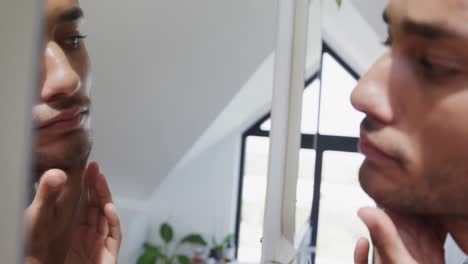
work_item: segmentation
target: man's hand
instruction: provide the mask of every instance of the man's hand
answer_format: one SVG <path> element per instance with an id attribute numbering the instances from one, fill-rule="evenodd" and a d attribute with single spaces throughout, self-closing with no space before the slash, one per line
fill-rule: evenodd
<path id="1" fill-rule="evenodd" d="M 72 186 L 75 180 L 70 178 L 63 170 L 53 169 L 44 173 L 41 177 L 37 192 L 32 203 L 25 211 L 25 218 L 27 242 L 27 247 L 25 263 L 54 264 L 63 264 L 69 244 L 72 226 L 69 224 L 73 221 L 81 192 L 81 186 Z"/>
<path id="2" fill-rule="evenodd" d="M 358 214 L 368 228 L 375 247 L 376 255 L 376 263 L 381 264 L 411 264 L 420 263 L 437 264 L 444 263 L 444 244 L 447 232 L 443 230 L 441 225 L 431 219 L 418 216 L 404 215 L 388 212 L 375 208 L 364 208 L 359 210 Z M 354 254 L 354 260 L 355 264 L 368 264 L 369 241 L 366 239 L 361 239 L 356 246 Z"/>
<path id="3" fill-rule="evenodd" d="M 71 247 L 66 260 L 66 264 L 116 264 L 122 238 L 120 221 L 112 201 L 111 193 L 104 175 L 100 173 L 97 163 L 92 163 L 87 169 L 85 181 L 88 191 L 88 197 L 83 197 L 80 222 L 73 236 Z"/>

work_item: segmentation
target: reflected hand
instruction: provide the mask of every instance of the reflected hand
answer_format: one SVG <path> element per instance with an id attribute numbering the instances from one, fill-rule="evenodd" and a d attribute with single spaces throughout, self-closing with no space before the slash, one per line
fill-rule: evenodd
<path id="1" fill-rule="evenodd" d="M 393 212 L 384 212 L 383 210 L 375 208 L 363 208 L 359 210 L 358 214 L 368 228 L 374 244 L 376 252 L 376 263 L 381 264 L 403 264 L 428 263 L 437 264 L 444 263 L 444 244 L 447 233 L 442 229 L 441 225 L 431 219 L 418 216 L 406 215 L 397 214 Z M 355 264 L 368 264 L 369 240 L 362 238 L 357 244 L 354 253 L 354 260 Z"/>
<path id="2" fill-rule="evenodd" d="M 80 213 L 80 222 L 76 230 L 73 235 L 71 247 L 66 260 L 66 264 L 116 264 L 122 238 L 120 221 L 112 201 L 111 193 L 104 175 L 100 173 L 97 163 L 91 163 L 87 170 L 85 178 L 86 185 L 89 193 L 89 199 L 82 199 L 82 205 Z"/>
<path id="3" fill-rule="evenodd" d="M 27 243 L 27 247 L 25 259 L 25 263 L 44 264 L 62 264 L 65 258 L 72 232 L 72 223 L 75 216 L 75 209 L 77 208 L 81 194 L 81 181 L 80 177 L 73 178 L 68 176 L 64 171 L 56 169 L 51 169 L 43 174 L 40 179 L 38 189 L 33 201 L 29 207 L 25 210 L 25 223 Z"/>

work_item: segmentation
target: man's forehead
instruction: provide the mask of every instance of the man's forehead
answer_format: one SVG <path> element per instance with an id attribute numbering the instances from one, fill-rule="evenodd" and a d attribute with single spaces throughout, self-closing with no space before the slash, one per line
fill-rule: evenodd
<path id="1" fill-rule="evenodd" d="M 55 19 L 59 18 L 64 15 L 78 16 L 80 17 L 82 16 L 82 12 L 80 8 L 79 1 L 77 0 L 47 0 L 46 3 L 46 15 L 49 20 L 51 19 Z M 78 14 L 81 13 L 81 15 Z"/>
<path id="2" fill-rule="evenodd" d="M 392 25 L 398 24 L 404 26 L 404 24 L 411 24 L 434 26 L 434 27 L 456 33 L 453 35 L 460 35 L 468 37 L 468 0 L 391 0 L 386 10 L 388 16 L 392 22 Z"/>
<path id="3" fill-rule="evenodd" d="M 468 0 L 390 0 L 390 6 L 395 5 L 407 10 L 411 10 L 438 11 L 449 11 L 447 10 L 455 11 L 460 10 L 458 11 L 468 10 Z"/>

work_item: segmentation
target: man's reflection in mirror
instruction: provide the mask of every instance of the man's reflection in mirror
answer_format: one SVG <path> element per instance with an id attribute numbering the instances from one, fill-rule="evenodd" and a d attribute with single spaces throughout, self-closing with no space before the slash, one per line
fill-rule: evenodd
<path id="1" fill-rule="evenodd" d="M 97 163 L 87 163 L 92 146 L 89 115 L 90 111 L 90 101 L 91 78 L 90 60 L 84 41 L 85 36 L 80 27 L 84 19 L 84 14 L 77 0 L 45 0 L 45 27 L 43 31 L 43 49 L 41 55 L 41 71 L 38 95 L 32 110 L 35 123 L 34 166 L 32 184 L 36 184 L 37 188 L 31 203 L 25 212 L 27 244 L 25 263 L 116 263 L 122 237 L 119 219 L 105 177 L 100 171 Z"/>

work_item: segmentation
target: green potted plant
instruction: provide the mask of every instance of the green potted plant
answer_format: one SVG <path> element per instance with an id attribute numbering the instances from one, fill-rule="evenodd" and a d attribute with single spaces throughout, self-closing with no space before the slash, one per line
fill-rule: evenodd
<path id="1" fill-rule="evenodd" d="M 220 261 L 224 259 L 225 258 L 226 250 L 232 246 L 233 239 L 233 235 L 229 233 L 219 244 L 217 241 L 213 236 L 212 241 L 212 247 L 210 248 L 209 257 L 215 259 L 216 261 Z"/>
<path id="2" fill-rule="evenodd" d="M 194 245 L 201 246 L 205 247 L 207 244 L 201 235 L 194 233 L 187 235 L 178 241 L 174 241 L 174 233 L 173 229 L 170 224 L 166 223 L 162 223 L 160 227 L 159 233 L 163 241 L 163 245 L 154 245 L 147 243 L 143 244 L 144 250 L 142 255 L 138 259 L 137 264 L 187 264 L 190 262 L 190 258 L 188 256 L 177 253 L 182 245 Z"/>

